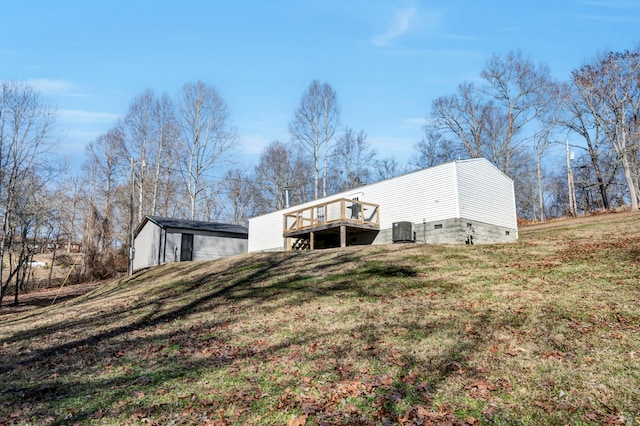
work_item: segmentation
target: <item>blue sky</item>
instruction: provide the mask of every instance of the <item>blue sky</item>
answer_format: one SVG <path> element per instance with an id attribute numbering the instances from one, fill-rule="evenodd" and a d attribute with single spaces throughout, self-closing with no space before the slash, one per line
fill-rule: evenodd
<path id="1" fill-rule="evenodd" d="M 185 82 L 201 80 L 215 87 L 229 106 L 242 146 L 244 164 L 254 165 L 263 147 L 273 140 L 289 141 L 288 125 L 304 91 L 313 79 L 329 82 L 336 91 L 342 108 L 342 124 L 367 133 L 369 141 L 382 157 L 393 156 L 404 163 L 412 154 L 414 142 L 420 141 L 433 98 L 451 94 L 462 81 L 476 81 L 489 56 L 520 49 L 526 57 L 548 64 L 555 79 L 566 80 L 573 71 L 601 51 L 631 49 L 640 39 L 640 0 L 541 0 L 535 1 L 499 0 L 334 0 L 138 1 L 134 0 L 72 1 L 4 1 L 0 10 L 0 80 L 30 81 L 60 112 L 58 131 L 63 139 L 60 152 L 71 156 L 76 166 L 82 162 L 86 144 L 111 127 L 116 118 L 126 113 L 130 102 L 148 88 L 174 96 Z"/>

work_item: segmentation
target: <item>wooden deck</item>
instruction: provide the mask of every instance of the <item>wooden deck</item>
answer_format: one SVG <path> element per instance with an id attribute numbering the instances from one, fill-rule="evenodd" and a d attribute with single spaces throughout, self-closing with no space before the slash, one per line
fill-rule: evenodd
<path id="1" fill-rule="evenodd" d="M 370 233 L 379 231 L 380 210 L 379 205 L 356 200 L 341 198 L 283 214 L 283 236 L 286 240 L 286 249 L 291 250 L 297 248 L 313 249 L 319 247 L 338 246 L 335 242 L 339 240 L 339 246 L 343 247 L 347 245 L 347 234 L 355 234 Z M 300 245 L 300 240 L 308 242 Z"/>

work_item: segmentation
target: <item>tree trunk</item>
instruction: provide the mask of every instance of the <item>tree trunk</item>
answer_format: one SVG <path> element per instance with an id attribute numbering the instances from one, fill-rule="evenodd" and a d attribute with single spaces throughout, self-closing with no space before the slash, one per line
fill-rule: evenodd
<path id="1" fill-rule="evenodd" d="M 544 208 L 544 200 L 542 186 L 542 180 L 541 159 L 539 153 L 537 156 L 537 162 L 536 166 L 538 190 L 538 194 L 540 214 L 540 221 L 543 222 L 545 221 Z"/>
<path id="2" fill-rule="evenodd" d="M 58 238 L 56 238 L 52 254 L 51 264 L 49 270 L 47 282 L 47 287 L 51 287 L 52 276 L 55 262 L 56 258 L 58 243 Z"/>
<path id="3" fill-rule="evenodd" d="M 623 153 L 621 158 L 624 171 L 625 179 L 626 180 L 629 192 L 631 211 L 638 211 L 638 197 L 636 187 L 634 181 L 629 159 L 626 153 Z"/>

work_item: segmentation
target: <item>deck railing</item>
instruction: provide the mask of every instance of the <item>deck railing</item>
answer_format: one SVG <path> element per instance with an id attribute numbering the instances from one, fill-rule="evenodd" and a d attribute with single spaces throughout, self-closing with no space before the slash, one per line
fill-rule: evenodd
<path id="1" fill-rule="evenodd" d="M 340 223 L 343 224 L 363 224 L 379 226 L 379 205 L 356 200 L 340 198 L 286 213 L 283 216 L 283 234 L 306 230 L 311 230 L 320 226 Z"/>

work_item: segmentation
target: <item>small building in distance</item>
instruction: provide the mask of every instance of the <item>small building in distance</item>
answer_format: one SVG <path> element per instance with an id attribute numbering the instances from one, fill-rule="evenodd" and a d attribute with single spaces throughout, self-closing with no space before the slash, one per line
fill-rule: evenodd
<path id="1" fill-rule="evenodd" d="M 249 219 L 248 252 L 312 249 L 398 242 L 412 242 L 432 244 L 479 244 L 515 242 L 518 237 L 514 181 L 483 157 L 451 162 L 416 171 L 285 209 Z"/>
<path id="2" fill-rule="evenodd" d="M 133 271 L 152 266 L 173 262 L 197 260 L 211 260 L 243 253 L 247 253 L 248 243 L 248 231 L 245 226 L 221 223 L 176 219 L 153 216 L 146 216 L 134 231 L 134 246 Z"/>

